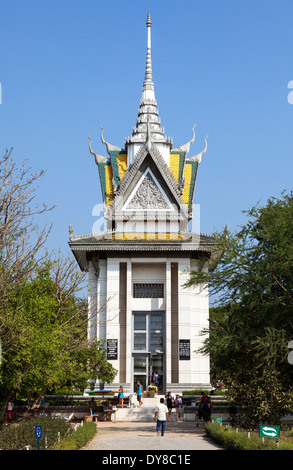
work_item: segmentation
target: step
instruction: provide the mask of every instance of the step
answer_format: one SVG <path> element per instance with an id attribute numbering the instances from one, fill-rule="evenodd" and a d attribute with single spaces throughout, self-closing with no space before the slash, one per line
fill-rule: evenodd
<path id="1" fill-rule="evenodd" d="M 146 422 L 151 422 L 154 420 L 155 412 L 155 408 L 145 408 L 128 408 L 118 409 L 112 417 L 112 421 L 117 422 L 139 422 L 137 421 Z M 170 421 L 176 421 L 176 416 L 175 411 L 172 411 L 170 418 Z M 181 416 L 180 421 L 183 421 L 183 416 Z"/>
<path id="2" fill-rule="evenodd" d="M 132 407 L 118 408 L 114 415 L 112 416 L 112 420 L 118 422 L 127 421 L 134 422 L 139 421 L 143 421 L 148 422 L 153 421 L 155 414 L 156 405 L 160 402 L 160 398 L 164 396 L 157 396 L 153 398 L 142 398 L 143 404 L 139 409 L 137 405 L 136 397 L 132 397 L 136 399 L 133 400 L 134 406 Z M 176 415 L 175 410 L 173 410 L 170 417 L 171 421 L 175 420 Z"/>
<path id="3" fill-rule="evenodd" d="M 118 409 L 115 414 L 116 415 L 112 416 L 112 420 L 118 422 L 118 421 L 122 422 L 127 421 L 151 421 L 154 417 L 154 408 L 124 408 L 122 409 Z"/>

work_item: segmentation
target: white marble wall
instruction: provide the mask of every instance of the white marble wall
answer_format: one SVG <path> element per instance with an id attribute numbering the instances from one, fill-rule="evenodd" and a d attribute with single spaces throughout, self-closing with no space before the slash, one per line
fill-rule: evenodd
<path id="1" fill-rule="evenodd" d="M 161 310 L 166 312 L 166 385 L 171 384 L 171 263 L 178 263 L 178 344 L 180 339 L 190 339 L 191 360 L 178 361 L 179 373 L 179 382 L 176 386 L 183 389 L 210 384 L 209 369 L 209 358 L 195 352 L 202 344 L 203 338 L 200 333 L 203 328 L 208 328 L 209 308 L 209 302 L 208 291 L 197 288 L 187 290 L 183 285 L 188 279 L 188 268 L 196 269 L 197 265 L 188 258 L 148 258 L 144 259 L 136 258 L 110 258 L 99 261 L 99 278 L 97 279 L 95 270 L 90 262 L 89 280 L 90 286 L 89 304 L 98 312 L 89 322 L 89 337 L 96 335 L 97 339 L 103 340 L 108 339 L 118 339 L 118 349 L 120 341 L 119 308 L 119 282 L 120 262 L 127 262 L 126 343 L 126 383 L 130 385 L 132 380 L 132 311 L 144 311 Z M 133 299 L 133 282 L 151 282 L 163 282 L 165 286 L 165 299 Z M 118 371 L 115 383 L 119 385 L 119 360 L 112 360 L 112 364 Z"/>

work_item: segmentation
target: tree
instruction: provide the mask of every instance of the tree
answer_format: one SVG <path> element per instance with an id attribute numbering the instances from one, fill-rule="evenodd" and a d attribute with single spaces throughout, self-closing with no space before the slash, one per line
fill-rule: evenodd
<path id="1" fill-rule="evenodd" d="M 46 243 L 51 227 L 40 228 L 36 220 L 41 215 L 53 209 L 45 204 L 37 205 L 37 182 L 45 175 L 43 171 L 33 172 L 25 163 L 19 168 L 12 158 L 12 151 L 7 151 L 0 161 L 0 339 L 2 354 L 0 369 L 0 399 L 3 409 L 12 392 L 35 397 L 41 396 L 46 390 L 60 387 L 69 383 L 85 388 L 88 379 L 100 377 L 109 382 L 113 381 L 116 370 L 107 362 L 105 350 L 96 343 L 87 341 L 87 328 L 88 312 L 86 302 L 78 297 L 79 289 L 84 285 L 85 275 L 79 272 L 73 259 L 63 258 L 61 253 L 48 255 L 46 251 Z"/>
<path id="2" fill-rule="evenodd" d="M 38 266 L 46 256 L 45 250 L 41 256 L 41 251 L 44 247 L 51 228 L 45 226 L 41 230 L 35 222 L 35 217 L 54 209 L 45 204 L 39 205 L 36 202 L 37 183 L 44 174 L 43 170 L 34 172 L 27 165 L 25 161 L 21 167 L 17 166 L 12 157 L 12 149 L 0 159 L 0 313 L 0 341 L 5 340 L 6 347 L 10 347 L 10 334 L 7 327 L 7 321 L 12 328 L 11 317 L 10 300 L 18 290 L 24 280 L 38 272 Z"/>
<path id="3" fill-rule="evenodd" d="M 17 289 L 19 281 L 21 283 L 24 277 L 36 272 L 38 264 L 46 255 L 46 251 L 41 255 L 41 249 L 44 247 L 52 226 L 40 228 L 35 222 L 35 217 L 52 210 L 54 206 L 50 207 L 44 203 L 40 205 L 36 202 L 37 188 L 36 184 L 44 176 L 44 170 L 34 171 L 28 166 L 26 160 L 21 167 L 17 166 L 12 157 L 12 148 L 0 159 L 0 274 L 1 296 L 2 305 L 11 293 L 11 289 Z"/>
<path id="4" fill-rule="evenodd" d="M 87 336 L 87 320 L 88 314 L 87 303 L 76 296 L 76 291 L 84 275 L 78 272 L 73 260 L 58 257 L 53 261 L 44 263 L 43 270 L 39 272 L 37 276 L 23 284 L 17 293 L 11 306 L 12 311 L 17 311 L 17 322 L 13 318 L 14 327 L 11 333 L 13 348 L 3 354 L 2 381 L 3 388 L 10 390 L 12 385 L 19 395 L 30 397 L 32 395 L 38 401 L 46 391 L 53 390 L 66 385 L 74 386 L 82 390 L 86 388 L 89 378 L 95 379 L 99 377 L 106 381 L 113 381 L 116 372 L 111 364 L 107 362 L 105 350 L 96 342 L 89 343 Z M 9 377 L 8 383 L 5 377 Z"/>
<path id="5" fill-rule="evenodd" d="M 293 195 L 284 193 L 281 198 L 270 198 L 264 207 L 255 206 L 247 212 L 248 222 L 237 232 L 233 234 L 227 230 L 214 235 L 217 246 L 217 255 L 209 273 L 199 272 L 191 272 L 191 278 L 188 286 L 199 285 L 204 286 L 209 285 L 210 291 L 218 296 L 217 305 L 221 308 L 216 319 L 211 324 L 210 338 L 206 340 L 202 351 L 211 355 L 214 374 L 220 374 L 228 386 L 228 393 L 240 405 L 246 405 L 245 419 L 254 424 L 258 421 L 278 419 L 289 411 L 293 401 L 292 386 L 293 371 L 287 360 L 288 351 L 287 346 L 293 335 Z"/>

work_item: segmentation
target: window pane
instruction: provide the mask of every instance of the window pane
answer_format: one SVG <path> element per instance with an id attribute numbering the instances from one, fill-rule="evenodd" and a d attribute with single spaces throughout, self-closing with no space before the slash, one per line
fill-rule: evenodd
<path id="1" fill-rule="evenodd" d="M 155 352 L 162 352 L 163 350 L 163 335 L 162 333 L 158 334 L 153 333 L 152 335 L 151 333 L 150 344 L 150 351 L 154 353 Z"/>
<path id="2" fill-rule="evenodd" d="M 134 350 L 146 350 L 146 333 L 136 333 L 135 331 L 134 336 Z"/>
<path id="3" fill-rule="evenodd" d="M 134 317 L 134 330 L 146 330 L 146 315 L 144 314 L 135 314 Z"/>
<path id="4" fill-rule="evenodd" d="M 134 358 L 134 373 L 139 373 L 137 374 L 146 373 L 146 356 L 135 355 Z"/>
<path id="5" fill-rule="evenodd" d="M 151 314 L 151 331 L 156 330 L 162 330 L 163 328 L 163 319 L 162 315 Z"/>
<path id="6" fill-rule="evenodd" d="M 163 356 L 161 355 L 152 355 L 152 363 L 153 369 L 154 371 L 158 371 L 160 375 L 160 371 L 162 374 L 163 368 Z"/>
<path id="7" fill-rule="evenodd" d="M 150 319 L 150 351 L 153 352 L 163 351 L 163 316 L 161 315 L 151 314 Z"/>

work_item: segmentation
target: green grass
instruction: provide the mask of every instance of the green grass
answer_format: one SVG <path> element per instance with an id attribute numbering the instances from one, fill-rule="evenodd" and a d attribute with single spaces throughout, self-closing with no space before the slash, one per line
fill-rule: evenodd
<path id="1" fill-rule="evenodd" d="M 53 450 L 77 450 L 85 445 L 95 436 L 97 428 L 95 422 L 88 422 L 83 425 L 78 427 L 76 431 L 71 432 L 71 434 L 64 438 L 63 438 L 50 449 Z"/>

